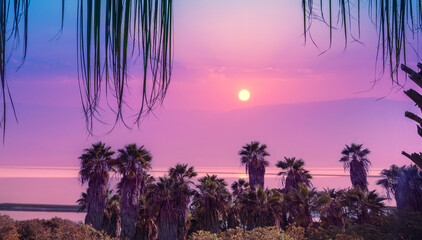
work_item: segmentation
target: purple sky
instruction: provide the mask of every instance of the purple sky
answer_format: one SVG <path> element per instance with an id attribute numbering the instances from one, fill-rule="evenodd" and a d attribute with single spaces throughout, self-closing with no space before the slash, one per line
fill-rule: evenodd
<path id="1" fill-rule="evenodd" d="M 365 20 L 362 31 L 362 44 L 350 42 L 345 52 L 342 32 L 335 32 L 333 49 L 320 56 L 317 48 L 310 43 L 304 45 L 300 2 L 273 0 L 263 1 L 241 0 L 179 0 L 175 2 L 174 66 L 172 82 L 163 106 L 144 120 L 140 128 L 131 130 L 119 125 L 110 135 L 105 135 L 111 126 L 96 124 L 96 136 L 88 136 L 84 124 L 78 88 L 76 66 L 75 1 L 67 1 L 64 33 L 58 41 L 50 41 L 59 28 L 60 11 L 58 3 L 45 0 L 31 2 L 28 60 L 19 72 L 13 72 L 19 58 L 13 58 L 7 75 L 17 109 L 19 124 L 15 123 L 9 114 L 6 142 L 0 149 L 0 166 L 60 166 L 77 167 L 83 149 L 100 140 L 112 146 L 114 150 L 130 143 L 144 144 L 153 154 L 153 168 L 167 168 L 179 162 L 188 163 L 198 167 L 240 167 L 238 153 L 241 146 L 253 140 L 258 140 L 268 145 L 272 166 L 284 156 L 295 156 L 304 159 L 309 168 L 324 167 L 341 168 L 340 153 L 345 144 L 362 143 L 372 151 L 369 156 L 374 168 L 387 168 L 394 163 L 401 165 L 410 163 L 400 154 L 403 149 L 409 152 L 420 151 L 420 139 L 417 135 L 415 124 L 404 117 L 404 110 L 419 112 L 399 89 L 391 90 L 391 81 L 385 77 L 370 91 L 375 75 L 376 37 L 375 28 Z M 139 88 L 138 62 L 131 67 L 131 94 L 127 95 L 129 103 L 136 108 Z M 328 29 L 316 26 L 313 36 L 324 50 L 328 44 Z M 242 88 L 251 91 L 251 100 L 244 102 L 239 101 L 237 94 Z M 409 66 L 416 66 L 416 59 L 410 53 Z M 409 81 L 405 88 L 415 87 Z"/>

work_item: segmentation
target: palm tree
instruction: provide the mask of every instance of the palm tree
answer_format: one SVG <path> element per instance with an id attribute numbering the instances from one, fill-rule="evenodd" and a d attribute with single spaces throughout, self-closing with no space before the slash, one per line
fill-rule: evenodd
<path id="1" fill-rule="evenodd" d="M 362 148 L 363 144 L 356 144 L 352 143 L 349 147 L 347 144 L 341 153 L 343 156 L 339 161 L 343 163 L 345 170 L 350 169 L 350 176 L 353 187 L 358 187 L 362 189 L 367 189 L 368 182 L 367 181 L 367 175 L 369 168 L 370 164 L 371 164 L 367 157 L 370 152 L 367 148 L 364 149 Z"/>
<path id="2" fill-rule="evenodd" d="M 273 226 L 281 221 L 283 195 L 275 189 L 263 189 L 260 185 L 253 189 L 244 192 L 236 199 L 235 204 L 239 212 L 238 214 L 240 219 L 240 221 L 244 228 L 250 230 L 257 227 Z"/>
<path id="3" fill-rule="evenodd" d="M 191 179 L 197 176 L 197 174 L 192 166 L 188 168 L 188 164 L 178 164 L 173 168 L 169 168 L 169 174 L 170 178 L 174 179 L 178 186 L 174 193 L 175 203 L 176 203 L 175 207 L 177 214 L 178 220 L 177 218 L 178 228 L 178 239 L 185 239 L 187 234 L 186 224 L 188 221 L 188 207 L 190 200 L 191 196 L 194 194 L 194 190 L 191 189 L 190 185 L 194 184 Z"/>
<path id="4" fill-rule="evenodd" d="M 304 161 L 301 159 L 297 159 L 294 157 L 290 158 L 284 157 L 284 160 L 278 161 L 276 166 L 281 169 L 286 171 L 282 171 L 278 173 L 279 177 L 281 175 L 287 175 L 287 177 L 285 177 L 285 192 L 287 193 L 293 190 L 294 189 L 299 189 L 299 184 L 301 183 L 309 187 L 312 185 L 310 179 L 311 181 L 312 177 L 309 172 L 309 171 L 304 169 L 304 165 L 305 165 Z"/>
<path id="5" fill-rule="evenodd" d="M 249 184 L 248 182 L 243 179 L 239 179 L 238 181 L 233 182 L 231 186 L 232 192 L 233 197 L 236 198 L 240 195 L 245 191 L 250 189 Z"/>
<path id="6" fill-rule="evenodd" d="M 322 199 L 316 190 L 316 188 L 308 188 L 304 183 L 299 183 L 298 188 L 295 188 L 286 195 L 286 203 L 289 207 L 289 214 L 291 218 L 294 222 L 300 226 L 307 227 L 313 223 L 312 212 L 319 211 L 322 206 L 327 203 L 325 198 Z"/>
<path id="7" fill-rule="evenodd" d="M 264 185 L 264 181 L 265 169 L 269 164 L 265 159 L 266 156 L 269 156 L 269 154 L 266 150 L 267 146 L 264 144 L 261 145 L 259 141 L 254 141 L 249 144 L 245 144 L 239 152 L 240 157 L 241 155 L 241 161 L 242 165 L 245 165 L 246 171 L 249 175 L 249 182 L 252 189 L 253 189 L 259 184 L 263 189 Z"/>
<path id="8" fill-rule="evenodd" d="M 119 181 L 118 187 L 121 197 L 121 204 L 120 213 L 122 224 L 122 237 L 124 240 L 129 239 L 133 239 L 136 233 L 136 224 L 139 205 L 139 199 L 143 190 L 146 171 L 151 168 L 151 162 L 152 158 L 149 152 L 142 146 L 139 147 L 135 144 L 129 144 L 123 149 L 118 149 L 119 155 L 116 161 L 116 166 L 119 172 L 122 176 L 120 183 Z"/>
<path id="9" fill-rule="evenodd" d="M 352 188 L 345 192 L 341 197 L 340 201 L 341 205 L 345 206 L 345 214 L 354 222 L 361 224 L 372 224 L 381 222 L 385 218 L 384 205 L 383 201 L 387 198 L 380 197 L 375 191 L 376 190 L 370 191 L 366 189 L 356 188 Z"/>
<path id="10" fill-rule="evenodd" d="M 340 200 L 344 191 L 340 190 L 335 192 L 335 189 L 324 189 L 324 191 L 320 193 L 320 198 L 327 203 L 321 208 L 321 212 L 320 217 L 322 224 L 326 227 L 333 226 L 337 227 L 343 231 L 345 230 L 344 213 L 343 207 L 340 202 Z"/>
<path id="11" fill-rule="evenodd" d="M 108 235 L 112 237 L 116 237 L 119 238 L 121 233 L 120 228 L 121 230 L 121 218 L 119 213 L 120 209 L 121 201 L 121 197 L 118 193 L 113 195 L 112 190 L 107 190 L 106 199 L 106 207 L 104 213 L 103 228 Z"/>
<path id="12" fill-rule="evenodd" d="M 146 195 L 141 195 L 139 202 L 139 212 L 137 220 L 137 228 L 136 235 L 135 239 L 140 240 L 144 240 L 157 239 L 158 235 L 157 218 L 158 214 L 157 209 L 151 208 L 148 203 L 147 195 L 148 195 L 147 191 L 151 189 L 152 182 L 146 186 Z"/>
<path id="13" fill-rule="evenodd" d="M 160 177 L 158 182 L 149 185 L 146 195 L 147 203 L 151 211 L 156 213 L 157 217 L 158 239 L 163 240 L 185 239 L 187 231 L 186 226 L 188 214 L 188 206 L 191 197 L 194 193 L 190 186 L 192 183 L 191 179 L 197 175 L 192 166 L 188 168 L 187 164 L 177 164 L 176 167 L 169 169 L 169 177 Z"/>
<path id="14" fill-rule="evenodd" d="M 240 225 L 240 220 L 238 214 L 239 210 L 235 203 L 240 195 L 242 195 L 245 191 L 249 191 L 251 189 L 248 182 L 243 179 L 239 179 L 238 181 L 234 181 L 231 186 L 232 192 L 232 202 L 231 202 L 229 207 L 226 212 L 226 217 L 225 228 L 236 228 Z"/>
<path id="15" fill-rule="evenodd" d="M 176 200 L 174 194 L 180 189 L 177 189 L 181 187 L 179 183 L 177 183 L 175 179 L 166 177 L 160 177 L 158 182 L 151 184 L 148 188 L 147 195 L 147 199 L 148 205 L 152 211 L 157 213 L 157 217 L 158 239 L 163 240 L 173 240 L 178 239 L 178 218 L 176 206 Z"/>
<path id="16" fill-rule="evenodd" d="M 418 167 L 414 165 L 406 166 L 399 167 L 395 165 L 391 165 L 390 169 L 384 169 L 381 173 L 382 179 L 378 180 L 377 184 L 381 186 L 386 190 L 388 199 L 393 194 L 396 201 L 398 211 L 408 210 L 411 211 L 417 211 L 422 212 L 422 174 Z"/>
<path id="17" fill-rule="evenodd" d="M 87 207 L 87 198 L 88 200 L 87 194 L 86 192 L 82 192 L 81 194 L 81 198 L 79 198 L 76 202 L 78 203 L 79 207 L 78 212 L 80 212 L 84 211 Z"/>
<path id="18" fill-rule="evenodd" d="M 195 218 L 199 224 L 202 230 L 206 231 L 210 231 L 212 233 L 216 233 L 220 231 L 222 224 L 223 218 L 226 214 L 226 210 L 228 209 L 231 202 L 231 196 L 229 192 L 226 188 L 227 184 L 223 179 L 219 178 L 215 175 L 209 176 L 208 174 L 198 180 L 200 184 L 195 186 L 199 189 L 195 192 L 191 206 L 193 218 Z"/>
<path id="19" fill-rule="evenodd" d="M 114 171 L 112 163 L 113 163 L 111 156 L 115 153 L 109 150 L 112 148 L 101 142 L 97 143 L 92 145 L 92 147 L 84 150 L 84 153 L 79 158 L 81 161 L 81 165 L 79 173 L 79 179 L 83 185 L 88 180 L 87 199 L 87 214 L 85 220 L 85 224 L 91 224 L 95 229 L 100 230 L 103 222 L 104 215 L 104 211 L 106 204 L 106 194 L 109 177 L 109 171 Z"/>

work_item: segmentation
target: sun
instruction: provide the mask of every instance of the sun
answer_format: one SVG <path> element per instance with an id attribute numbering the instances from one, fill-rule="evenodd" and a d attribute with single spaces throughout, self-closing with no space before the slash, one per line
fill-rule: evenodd
<path id="1" fill-rule="evenodd" d="M 249 90 L 243 89 L 239 91 L 238 96 L 241 101 L 245 101 L 249 100 L 250 96 L 250 92 L 248 91 Z"/>

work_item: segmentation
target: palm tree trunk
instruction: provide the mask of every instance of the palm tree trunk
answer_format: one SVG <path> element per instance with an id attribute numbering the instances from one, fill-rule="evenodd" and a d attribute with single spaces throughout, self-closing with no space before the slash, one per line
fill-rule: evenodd
<path id="1" fill-rule="evenodd" d="M 176 213 L 175 215 L 175 210 L 172 205 L 168 200 L 160 209 L 158 225 L 158 239 L 161 240 L 173 240 L 177 239 L 177 233 L 178 227 Z"/>
<path id="2" fill-rule="evenodd" d="M 120 210 L 122 229 L 122 233 L 121 235 L 123 240 L 130 240 L 134 238 L 136 233 L 136 224 L 139 206 L 139 200 L 140 194 L 139 181 L 137 181 L 137 177 L 130 178 L 126 176 L 122 177 L 121 196 L 121 210 Z"/>
<path id="3" fill-rule="evenodd" d="M 180 204 L 178 207 L 178 211 L 177 222 L 178 226 L 177 233 L 177 239 L 180 240 L 185 240 L 187 235 L 186 226 L 187 219 L 188 213 L 187 206 L 181 206 L 186 204 Z"/>
<path id="4" fill-rule="evenodd" d="M 101 175 L 93 176 L 89 181 L 87 193 L 87 214 L 85 220 L 86 224 L 90 225 L 97 230 L 101 230 L 104 216 L 104 211 L 106 203 L 106 188 L 108 179 L 106 173 Z"/>
<path id="5" fill-rule="evenodd" d="M 367 188 L 368 183 L 367 180 L 367 176 L 365 168 L 362 162 L 356 160 L 352 160 L 350 163 L 350 176 L 353 187 L 358 187 L 362 190 L 368 189 Z"/>
<path id="6" fill-rule="evenodd" d="M 215 210 L 213 210 L 208 207 L 209 211 L 205 214 L 204 225 L 203 229 L 204 231 L 208 231 L 212 233 L 218 233 L 220 230 L 219 222 L 218 217 L 218 212 Z M 209 203 L 208 206 L 210 205 Z"/>
<path id="7" fill-rule="evenodd" d="M 249 170 L 249 181 L 251 189 L 253 189 L 254 190 L 257 185 L 261 185 L 261 186 L 264 190 L 264 184 L 265 168 L 255 167 L 251 167 Z"/>

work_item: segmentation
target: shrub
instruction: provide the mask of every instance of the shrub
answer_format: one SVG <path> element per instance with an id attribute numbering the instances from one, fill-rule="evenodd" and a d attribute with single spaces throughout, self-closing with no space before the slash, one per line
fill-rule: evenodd
<path id="1" fill-rule="evenodd" d="M 193 233 L 189 239 L 192 240 L 221 240 L 223 239 L 217 236 L 219 235 L 204 231 L 200 230 L 200 231 Z"/>
<path id="2" fill-rule="evenodd" d="M 192 234 L 189 239 L 192 240 L 242 240 L 246 239 L 251 240 L 300 240 L 304 238 L 295 238 L 288 235 L 284 233 L 284 231 L 275 227 L 266 227 L 262 228 L 260 227 L 249 231 L 246 231 L 240 228 L 232 229 L 228 229 L 225 231 L 218 234 L 212 234 L 208 232 L 200 231 Z M 292 230 L 290 233 L 294 234 L 298 233 Z M 304 230 L 302 234 L 304 237 Z M 294 230 L 298 230 L 298 228 Z"/>
<path id="3" fill-rule="evenodd" d="M 17 240 L 19 239 L 19 235 L 17 231 L 16 226 L 13 220 L 9 216 L 5 215 L 0 215 L 0 239 L 5 240 Z"/>
<path id="4" fill-rule="evenodd" d="M 344 240 L 363 240 L 363 238 L 359 236 L 355 233 L 354 232 L 348 233 L 343 233 L 341 229 L 337 227 L 332 226 L 328 228 L 319 227 L 317 228 L 309 228 L 308 231 L 307 239 L 310 240 L 325 240 L 329 239 Z"/>
<path id="5" fill-rule="evenodd" d="M 41 220 L 37 219 L 24 221 L 17 221 L 16 224 L 17 228 L 17 232 L 21 235 L 19 239 L 54 240 L 70 239 L 75 240 L 84 240 L 88 239 L 93 240 L 114 240 L 103 232 L 99 232 L 90 226 L 82 224 L 76 224 L 70 220 L 66 220 L 59 218 L 54 218 L 50 220 Z"/>

